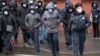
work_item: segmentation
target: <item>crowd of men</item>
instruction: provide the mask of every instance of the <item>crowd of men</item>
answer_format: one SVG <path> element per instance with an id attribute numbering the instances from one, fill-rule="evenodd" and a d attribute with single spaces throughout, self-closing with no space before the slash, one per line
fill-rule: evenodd
<path id="1" fill-rule="evenodd" d="M 1 54 L 3 50 L 6 54 L 12 54 L 13 49 L 12 51 L 11 39 L 13 35 L 16 43 L 17 43 L 18 31 L 19 27 L 21 28 L 24 41 L 24 46 L 26 47 L 30 46 L 29 45 L 28 46 L 30 39 L 34 42 L 35 50 L 36 53 L 34 54 L 39 55 L 40 53 L 40 44 L 41 44 L 45 43 L 43 41 L 44 39 L 47 40 L 50 47 L 51 48 L 52 56 L 59 56 L 59 42 L 58 38 L 59 32 L 59 24 L 62 23 L 63 23 L 64 32 L 66 43 L 66 44 L 68 47 L 68 49 L 72 49 L 74 54 L 74 56 L 78 56 L 78 52 L 80 55 L 81 56 L 83 56 L 84 49 L 84 45 L 86 38 L 86 30 L 90 25 L 92 21 L 94 34 L 93 36 L 96 38 L 100 37 L 99 32 L 100 15 L 100 11 L 99 4 L 97 1 L 94 1 L 91 6 L 92 6 L 91 15 L 91 17 L 89 17 L 83 9 L 81 2 L 74 5 L 70 3 L 66 2 L 64 7 L 60 10 L 61 9 L 57 8 L 57 2 L 55 1 L 49 2 L 47 3 L 43 1 L 45 0 L 35 0 L 37 1 L 29 0 L 23 0 L 21 4 L 18 7 L 16 0 L 11 0 L 11 1 L 9 4 L 7 1 L 3 0 L 2 1 L 0 0 L 0 52 Z M 4 49 L 4 50 L 2 49 L 3 47 Z M 89 19 L 91 18 L 92 20 Z"/>

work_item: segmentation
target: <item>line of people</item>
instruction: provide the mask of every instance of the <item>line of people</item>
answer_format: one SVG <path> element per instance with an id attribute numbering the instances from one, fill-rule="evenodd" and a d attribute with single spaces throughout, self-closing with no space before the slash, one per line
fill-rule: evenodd
<path id="1" fill-rule="evenodd" d="M 95 28 L 96 25 L 96 29 L 94 29 L 95 32 L 94 37 L 99 37 L 99 29 L 98 25 L 100 21 L 100 10 L 97 2 L 95 0 L 92 4 L 92 9 L 93 7 L 91 18 L 94 19 L 90 21 L 89 17 L 83 9 L 82 4 L 80 3 L 75 4 L 75 6 L 70 3 L 65 3 L 64 9 L 61 10 L 57 8 L 57 4 L 56 2 L 52 2 L 46 3 L 42 0 L 38 0 L 34 2 L 33 0 L 23 0 L 19 7 L 16 1 L 17 0 L 11 0 L 10 4 L 5 1 L 1 1 L 0 4 L 0 37 L 0 52 L 2 52 L 2 47 L 6 48 L 5 49 L 5 53 L 7 54 L 11 54 L 13 50 L 12 51 L 11 39 L 13 35 L 17 44 L 18 31 L 19 27 L 21 28 L 24 41 L 24 46 L 27 47 L 28 45 L 29 40 L 31 39 L 35 44 L 34 43 L 36 53 L 34 54 L 39 55 L 40 53 L 40 43 L 43 43 L 44 38 L 45 39 L 47 40 L 49 45 L 51 49 L 52 56 L 59 56 L 59 42 L 58 38 L 59 32 L 59 27 L 60 23 L 63 23 L 65 36 L 66 44 L 68 47 L 68 49 L 73 49 L 74 56 L 78 56 L 78 51 L 80 54 L 80 56 L 83 56 L 84 46 L 84 45 L 86 38 L 86 30 L 90 25 L 92 21 Z"/>

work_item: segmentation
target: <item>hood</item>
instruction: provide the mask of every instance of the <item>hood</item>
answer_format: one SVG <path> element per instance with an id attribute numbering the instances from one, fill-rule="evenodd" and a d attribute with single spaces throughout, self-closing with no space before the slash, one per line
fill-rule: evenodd
<path id="1" fill-rule="evenodd" d="M 29 10 L 30 9 L 36 9 L 34 5 L 30 6 Z"/>
<path id="2" fill-rule="evenodd" d="M 71 0 L 66 0 L 66 3 L 71 3 Z"/>
<path id="3" fill-rule="evenodd" d="M 22 0 L 22 3 L 28 3 L 28 0 Z"/>
<path id="4" fill-rule="evenodd" d="M 10 4 L 8 5 L 11 6 L 16 7 L 17 5 L 16 0 L 11 0 Z"/>
<path id="5" fill-rule="evenodd" d="M 6 6 L 2 8 L 2 11 L 6 10 L 10 11 L 9 7 L 7 6 Z"/>
<path id="6" fill-rule="evenodd" d="M 37 2 L 41 1 L 43 4 L 44 6 L 44 0 L 36 0 L 36 2 Z"/>
<path id="7" fill-rule="evenodd" d="M 51 2 L 47 4 L 46 9 L 54 9 L 55 7 L 54 8 L 54 4 L 55 3 Z"/>
<path id="8" fill-rule="evenodd" d="M 96 5 L 95 9 L 96 8 L 99 6 L 97 1 L 94 1 L 92 4 L 92 8 L 94 3 L 95 5 L 96 3 Z"/>
<path id="9" fill-rule="evenodd" d="M 71 12 L 69 11 L 71 8 L 73 13 L 74 11 L 75 10 L 73 5 L 71 4 L 69 4 L 66 10 L 66 12 Z"/>

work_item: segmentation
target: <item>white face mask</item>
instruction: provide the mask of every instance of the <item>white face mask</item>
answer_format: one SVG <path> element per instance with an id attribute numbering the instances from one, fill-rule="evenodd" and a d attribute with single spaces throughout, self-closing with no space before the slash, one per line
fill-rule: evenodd
<path id="1" fill-rule="evenodd" d="M 33 14 L 36 12 L 33 10 L 29 11 Z"/>
<path id="2" fill-rule="evenodd" d="M 8 15 L 10 13 L 8 11 L 4 11 L 4 15 Z"/>
<path id="3" fill-rule="evenodd" d="M 27 5 L 25 4 L 21 5 L 24 7 L 27 7 Z"/>
<path id="4" fill-rule="evenodd" d="M 53 5 L 56 7 L 57 7 L 57 5 Z"/>
<path id="5" fill-rule="evenodd" d="M 5 1 L 4 3 L 3 1 L 2 5 L 6 5 Z"/>
<path id="6" fill-rule="evenodd" d="M 40 3 L 39 1 L 38 5 L 42 5 L 41 1 Z"/>
<path id="7" fill-rule="evenodd" d="M 31 0 L 29 2 L 30 4 L 35 3 Z"/>
<path id="8" fill-rule="evenodd" d="M 38 9 L 38 6 L 36 6 L 36 9 Z"/>
<path id="9" fill-rule="evenodd" d="M 48 9 L 48 12 L 52 13 L 53 11 L 53 9 Z"/>
<path id="10" fill-rule="evenodd" d="M 82 13 L 83 9 L 81 8 L 79 9 L 77 9 L 77 11 L 78 13 Z"/>
<path id="11" fill-rule="evenodd" d="M 96 7 L 96 4 L 93 4 L 93 7 Z"/>
<path id="12" fill-rule="evenodd" d="M 69 12 L 72 12 L 73 10 L 74 9 L 69 9 Z"/>

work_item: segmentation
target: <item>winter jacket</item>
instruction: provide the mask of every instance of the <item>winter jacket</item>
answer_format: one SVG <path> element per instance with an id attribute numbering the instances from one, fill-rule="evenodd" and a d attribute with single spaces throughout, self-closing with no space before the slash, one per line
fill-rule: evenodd
<path id="1" fill-rule="evenodd" d="M 18 9 L 18 14 L 20 25 L 21 29 L 23 30 L 27 30 L 27 28 L 25 24 L 25 17 L 29 12 L 28 4 L 26 2 L 22 2 L 24 3 L 21 3 L 21 5 Z M 22 4 L 27 4 L 27 7 L 26 8 L 22 7 Z"/>
<path id="2" fill-rule="evenodd" d="M 3 29 L 4 27 L 4 33 L 11 33 L 15 34 L 17 26 L 16 27 L 17 23 L 16 25 L 16 20 L 14 16 L 9 12 L 9 15 L 4 15 L 2 16 L 3 22 L 3 27 L 4 25 Z M 8 6 L 5 6 L 3 9 L 3 11 L 6 10 L 10 11 Z"/>
<path id="3" fill-rule="evenodd" d="M 68 31 L 68 28 L 69 22 L 74 11 L 74 7 L 71 5 L 69 6 L 68 6 L 63 16 L 62 15 L 62 20 L 65 32 L 66 31 Z M 72 10 L 72 11 L 69 10 L 73 9 Z"/>
<path id="4" fill-rule="evenodd" d="M 28 29 L 29 30 L 33 31 L 34 30 L 38 30 L 38 28 L 41 24 L 41 19 L 39 18 L 41 18 L 39 14 L 36 12 L 34 14 L 30 13 L 25 16 L 25 23 Z M 35 6 L 34 5 L 34 7 L 35 7 Z"/>
<path id="5" fill-rule="evenodd" d="M 43 15 L 42 18 L 43 23 L 45 26 L 48 33 L 51 33 L 58 32 L 59 24 L 61 19 L 61 15 L 59 13 L 55 8 L 53 12 L 54 13 L 50 13 L 46 10 Z M 48 2 L 46 9 L 54 8 L 54 5 L 51 1 L 49 4 Z"/>
<path id="6" fill-rule="evenodd" d="M 84 11 L 81 13 L 74 12 L 74 13 L 69 22 L 69 24 L 68 29 L 72 31 L 84 31 L 88 28 L 86 27 L 89 27 L 90 23 L 90 21 L 87 15 L 87 13 L 86 15 Z"/>

